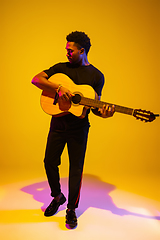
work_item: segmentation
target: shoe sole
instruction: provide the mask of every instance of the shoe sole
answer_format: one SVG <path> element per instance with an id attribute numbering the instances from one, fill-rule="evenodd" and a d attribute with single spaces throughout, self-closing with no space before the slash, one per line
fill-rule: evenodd
<path id="1" fill-rule="evenodd" d="M 74 224 L 73 224 L 66 222 L 66 227 L 69 229 L 73 229 L 77 227 L 77 222 Z"/>

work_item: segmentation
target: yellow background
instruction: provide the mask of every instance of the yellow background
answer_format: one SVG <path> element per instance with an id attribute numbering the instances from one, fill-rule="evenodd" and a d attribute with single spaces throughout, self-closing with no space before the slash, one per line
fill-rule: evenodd
<path id="1" fill-rule="evenodd" d="M 160 84 L 159 79 L 159 44 L 160 4 L 159 0 L 93 0 L 83 1 L 23 0 L 1 1 L 1 37 L 0 41 L 1 51 L 1 92 L 0 96 L 1 102 L 1 178 L 1 183 L 7 183 L 25 179 L 44 176 L 43 159 L 50 120 L 50 116 L 44 113 L 40 106 L 40 97 L 41 91 L 32 85 L 31 81 L 34 75 L 60 61 L 66 61 L 65 38 L 68 33 L 76 30 L 85 31 L 91 39 L 92 46 L 88 57 L 90 62 L 104 73 L 106 79 L 102 100 L 127 107 L 146 109 L 160 114 L 159 97 Z M 109 119 L 101 119 L 90 113 L 91 125 L 85 163 L 84 172 L 95 175 L 100 176 L 103 181 L 113 184 L 119 188 L 148 197 L 159 200 L 160 172 L 160 118 L 151 123 L 145 123 L 137 120 L 131 116 L 115 113 L 114 117 Z M 65 148 L 60 169 L 62 178 L 68 176 L 68 156 Z"/>

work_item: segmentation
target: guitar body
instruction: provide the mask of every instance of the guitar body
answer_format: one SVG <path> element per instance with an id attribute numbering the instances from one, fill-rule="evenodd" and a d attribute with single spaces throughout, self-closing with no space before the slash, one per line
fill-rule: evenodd
<path id="1" fill-rule="evenodd" d="M 42 109 L 48 114 L 53 115 L 58 117 L 70 113 L 78 117 L 81 117 L 82 115 L 84 106 L 79 104 L 75 104 L 72 102 L 66 102 L 66 104 L 62 103 L 61 99 L 59 97 L 57 104 L 55 105 L 53 104 L 54 100 L 54 95 L 51 94 L 51 93 L 44 91 L 43 90 L 41 97 L 41 101 L 40 99 Z M 82 96 L 89 97 L 87 98 L 95 99 L 96 95 L 95 91 L 94 90 L 91 86 L 87 85 L 78 85 L 73 82 L 68 76 L 62 73 L 57 73 L 49 78 L 49 81 L 57 83 L 57 82 L 63 86 L 68 89 L 74 94 L 78 94 Z"/>

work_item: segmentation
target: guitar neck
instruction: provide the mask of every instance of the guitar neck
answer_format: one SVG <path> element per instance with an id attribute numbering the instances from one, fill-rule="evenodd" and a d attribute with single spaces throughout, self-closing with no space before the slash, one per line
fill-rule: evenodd
<path id="1" fill-rule="evenodd" d="M 84 97 L 81 96 L 81 100 L 80 103 L 81 105 L 85 105 L 91 107 L 98 108 L 102 108 L 104 104 L 105 105 L 109 105 L 110 107 L 114 105 L 113 104 L 101 101 L 94 99 L 92 99 Z M 127 114 L 129 115 L 133 115 L 134 111 L 134 109 L 121 106 L 117 105 L 114 104 L 115 108 L 115 111 L 121 113 Z"/>

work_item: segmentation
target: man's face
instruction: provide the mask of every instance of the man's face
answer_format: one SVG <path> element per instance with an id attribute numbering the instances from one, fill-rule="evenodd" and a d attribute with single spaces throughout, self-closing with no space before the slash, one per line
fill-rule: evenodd
<path id="1" fill-rule="evenodd" d="M 82 54 L 83 54 L 82 48 L 80 49 L 78 49 L 74 42 L 67 42 L 66 47 L 67 53 L 66 55 L 68 59 L 71 64 L 75 64 L 80 62 L 82 58 Z"/>

